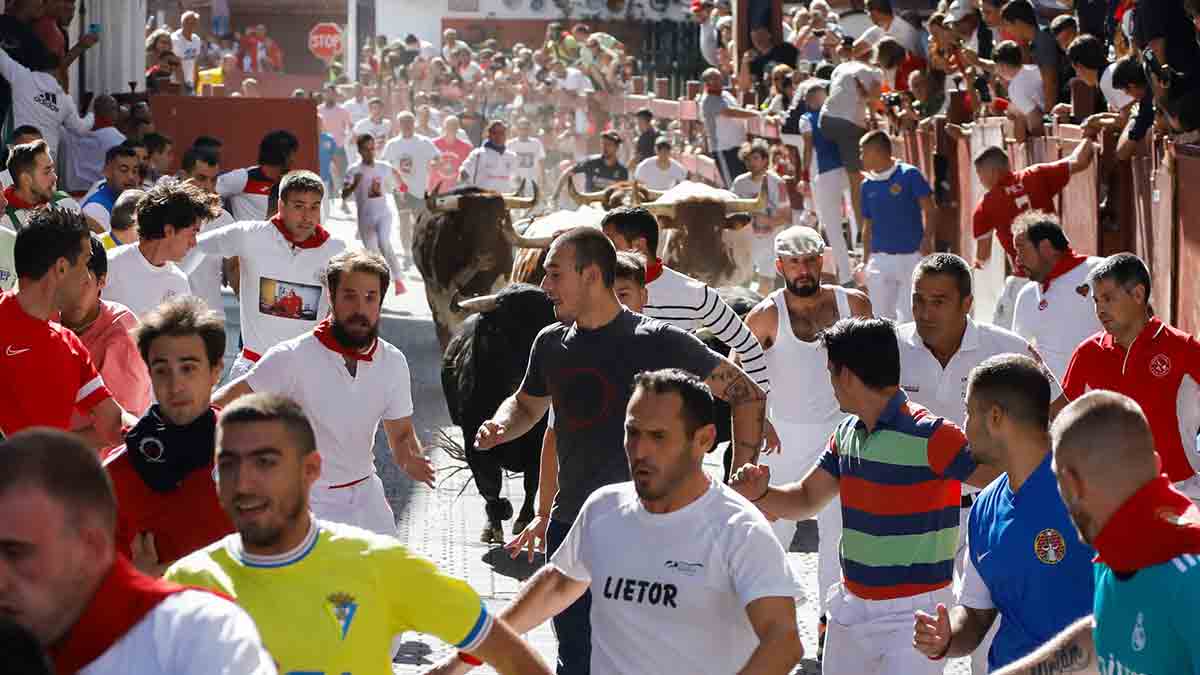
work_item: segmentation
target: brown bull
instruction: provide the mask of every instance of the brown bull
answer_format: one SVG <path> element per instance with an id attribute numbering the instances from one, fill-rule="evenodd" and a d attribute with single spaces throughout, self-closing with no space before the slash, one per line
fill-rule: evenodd
<path id="1" fill-rule="evenodd" d="M 459 305 L 460 300 L 475 296 L 493 293 L 506 286 L 513 261 L 513 248 L 542 249 L 548 247 L 552 238 L 537 239 L 524 237 L 516 232 L 509 214 L 510 208 L 531 208 L 537 201 L 536 187 L 533 198 L 523 198 L 467 186 L 444 194 L 435 193 L 426 197 L 426 209 L 417 220 L 413 244 L 415 263 L 424 281 L 427 299 L 433 316 L 439 341 L 444 349 L 468 314 Z"/>

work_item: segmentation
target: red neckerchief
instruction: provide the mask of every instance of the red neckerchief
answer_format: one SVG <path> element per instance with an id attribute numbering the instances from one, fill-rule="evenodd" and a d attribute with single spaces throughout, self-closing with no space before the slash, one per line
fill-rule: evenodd
<path id="1" fill-rule="evenodd" d="M 113 565 L 82 614 L 65 637 L 50 649 L 56 673 L 73 674 L 90 664 L 102 655 L 168 596 L 183 591 L 186 587 L 142 574 L 123 556 L 117 555 Z"/>
<path id="2" fill-rule="evenodd" d="M 4 197 L 10 207 L 17 209 L 29 209 L 36 208 L 37 205 L 24 201 L 16 192 L 16 185 L 5 188 L 4 193 Z"/>
<path id="3" fill-rule="evenodd" d="M 96 117 L 94 123 L 93 130 L 95 131 L 100 130 L 106 128 L 114 127 L 115 125 L 114 121 L 100 117 Z"/>
<path id="4" fill-rule="evenodd" d="M 1041 282 L 1042 293 L 1047 293 L 1051 281 L 1069 272 L 1085 262 L 1088 257 L 1077 254 L 1069 246 L 1049 273 Z"/>
<path id="5" fill-rule="evenodd" d="M 1119 508 L 1104 526 L 1094 542 L 1097 554 L 1093 561 L 1105 563 L 1116 572 L 1126 574 L 1167 561 L 1184 553 L 1200 554 L 1200 511 L 1189 498 L 1174 488 L 1166 475 L 1161 475 L 1140 489 Z"/>
<path id="6" fill-rule="evenodd" d="M 346 347 L 336 340 L 331 331 L 332 318 L 327 316 L 314 330 L 314 335 L 323 346 L 337 353 L 354 360 L 363 361 L 372 361 L 378 344 L 377 338 L 370 348 L 365 352 Z"/>
<path id="7" fill-rule="evenodd" d="M 661 258 L 655 258 L 653 262 L 649 263 L 646 268 L 645 284 L 648 284 L 656 280 L 662 275 L 664 268 Z"/>
<path id="8" fill-rule="evenodd" d="M 270 220 L 289 243 L 298 248 L 307 249 L 318 248 L 328 240 L 330 236 L 328 232 L 318 223 L 313 233 L 305 240 L 301 242 L 295 241 L 291 233 L 282 220 L 281 216 L 277 212 Z"/>

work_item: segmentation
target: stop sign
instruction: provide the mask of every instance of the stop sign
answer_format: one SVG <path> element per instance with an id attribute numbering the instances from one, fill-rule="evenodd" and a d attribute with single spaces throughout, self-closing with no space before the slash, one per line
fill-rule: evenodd
<path id="1" fill-rule="evenodd" d="M 341 29 L 336 23 L 317 23 L 310 31 L 308 38 L 308 48 L 314 56 L 328 63 L 332 61 L 335 56 L 342 54 L 343 48 Z"/>

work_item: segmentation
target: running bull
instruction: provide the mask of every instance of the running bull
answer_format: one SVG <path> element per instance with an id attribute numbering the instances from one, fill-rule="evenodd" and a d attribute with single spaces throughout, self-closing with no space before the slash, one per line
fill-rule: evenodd
<path id="1" fill-rule="evenodd" d="M 487 522 L 481 536 L 482 543 L 503 543 L 502 522 L 513 516 L 512 503 L 500 496 L 503 470 L 523 473 L 524 500 L 513 529 L 518 534 L 533 517 L 538 484 L 541 447 L 546 421 L 542 419 L 529 433 L 486 451 L 475 450 L 474 440 L 479 427 L 521 383 L 530 351 L 537 334 L 546 326 L 556 322 L 552 304 L 542 289 L 528 284 L 512 284 L 496 294 L 464 300 L 459 307 L 470 315 L 444 352 L 441 371 L 443 387 L 452 422 L 462 429 L 464 442 L 461 446 L 443 436 L 440 444 L 450 455 L 465 460 L 472 472 L 475 485 L 486 501 Z"/>

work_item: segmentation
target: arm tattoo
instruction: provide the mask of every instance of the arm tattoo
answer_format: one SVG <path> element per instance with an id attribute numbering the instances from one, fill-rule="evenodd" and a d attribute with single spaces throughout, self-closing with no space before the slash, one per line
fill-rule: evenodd
<path id="1" fill-rule="evenodd" d="M 1076 673 L 1086 671 L 1092 664 L 1091 653 L 1074 642 L 1072 642 L 1056 650 L 1049 659 L 1033 666 L 1029 671 L 1030 675 L 1058 675 L 1064 673 Z"/>

